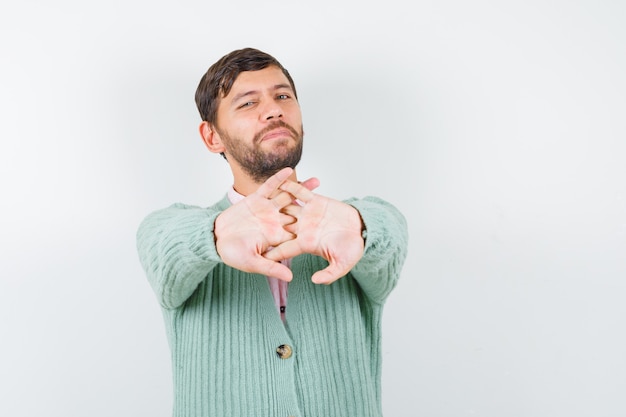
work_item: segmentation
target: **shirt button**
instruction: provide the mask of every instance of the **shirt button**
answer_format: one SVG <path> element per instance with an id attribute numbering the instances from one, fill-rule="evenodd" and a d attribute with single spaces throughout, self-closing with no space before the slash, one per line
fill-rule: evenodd
<path id="1" fill-rule="evenodd" d="M 279 346 L 276 350 L 277 355 L 282 359 L 287 359 L 291 357 L 292 355 L 292 348 L 288 345 L 284 344 Z"/>

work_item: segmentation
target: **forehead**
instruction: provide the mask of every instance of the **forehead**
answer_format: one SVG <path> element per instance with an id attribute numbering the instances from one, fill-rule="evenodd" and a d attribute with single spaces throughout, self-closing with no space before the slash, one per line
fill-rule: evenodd
<path id="1" fill-rule="evenodd" d="M 270 66 L 263 69 L 254 71 L 247 71 L 241 72 L 235 80 L 229 93 L 225 98 L 231 98 L 239 94 L 248 92 L 249 91 L 260 91 L 264 90 L 288 87 L 291 88 L 289 81 L 280 68 L 274 66 Z"/>

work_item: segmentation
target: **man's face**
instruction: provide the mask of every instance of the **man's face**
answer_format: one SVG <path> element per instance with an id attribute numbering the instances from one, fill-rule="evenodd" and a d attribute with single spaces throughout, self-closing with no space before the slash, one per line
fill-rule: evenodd
<path id="1" fill-rule="evenodd" d="M 236 164 L 257 183 L 261 183 L 281 169 L 288 166 L 294 168 L 301 158 L 303 136 L 302 121 L 300 107 L 288 80 L 279 68 L 271 66 L 262 70 L 242 72 L 235 81 L 228 95 L 221 99 L 218 108 L 215 129 L 222 141 L 228 161 Z"/>

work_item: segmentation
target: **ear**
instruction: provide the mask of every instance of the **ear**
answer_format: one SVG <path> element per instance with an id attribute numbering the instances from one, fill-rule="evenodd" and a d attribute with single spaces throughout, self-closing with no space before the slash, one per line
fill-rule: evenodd
<path id="1" fill-rule="evenodd" d="M 210 151 L 214 153 L 223 153 L 225 150 L 219 135 L 215 130 L 213 125 L 206 121 L 203 121 L 199 127 L 199 132 L 201 136 L 203 141 L 208 149 Z"/>

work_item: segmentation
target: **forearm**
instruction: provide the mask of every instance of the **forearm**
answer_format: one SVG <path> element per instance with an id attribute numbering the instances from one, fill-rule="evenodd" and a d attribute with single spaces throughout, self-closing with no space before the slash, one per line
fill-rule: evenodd
<path id="1" fill-rule="evenodd" d="M 219 211 L 177 204 L 149 214 L 141 224 L 137 233 L 137 248 L 141 263 L 161 305 L 166 308 L 175 308 L 181 305 L 193 292 L 201 281 L 205 279 L 210 270 L 221 261 L 215 247 L 213 225 Z"/>
<path id="2" fill-rule="evenodd" d="M 352 274 L 369 298 L 376 302 L 382 303 L 395 286 L 399 277 L 407 255 L 408 233 L 406 219 L 392 204 L 375 197 L 367 197 L 363 199 L 346 201 L 358 210 L 365 227 L 365 246 L 363 256 L 351 271 Z"/>

